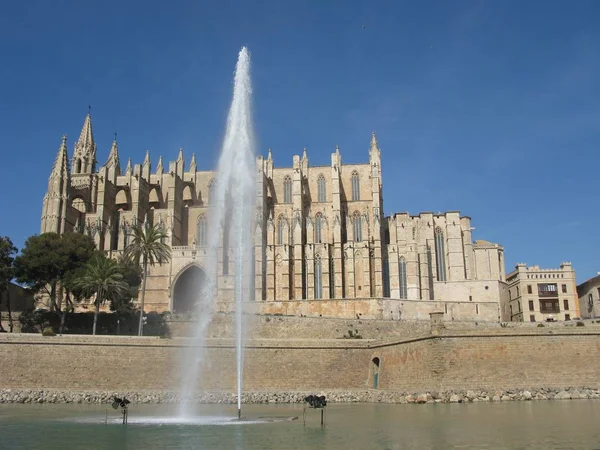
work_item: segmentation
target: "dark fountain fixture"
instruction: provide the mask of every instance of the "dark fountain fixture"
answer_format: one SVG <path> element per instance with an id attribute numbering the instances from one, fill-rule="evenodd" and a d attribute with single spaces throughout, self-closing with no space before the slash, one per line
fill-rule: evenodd
<path id="1" fill-rule="evenodd" d="M 315 409 L 319 409 L 321 412 L 321 419 L 320 423 L 323 428 L 325 424 L 324 415 L 325 408 L 327 404 L 326 398 L 325 396 L 309 395 L 304 398 L 304 407 L 303 416 L 304 426 L 306 426 L 306 405 L 308 404 L 309 408 Z"/>
<path id="2" fill-rule="evenodd" d="M 112 408 L 116 410 L 120 407 L 123 417 L 123 424 L 127 424 L 128 408 L 129 403 L 130 405 L 130 401 L 125 398 L 119 398 L 115 396 L 112 403 Z"/>

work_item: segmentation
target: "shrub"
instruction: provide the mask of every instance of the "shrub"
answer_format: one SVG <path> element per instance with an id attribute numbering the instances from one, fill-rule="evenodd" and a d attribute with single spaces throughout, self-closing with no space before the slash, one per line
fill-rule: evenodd
<path id="1" fill-rule="evenodd" d="M 542 323 L 538 323 L 537 327 L 544 327 L 546 326 Z"/>
<path id="2" fill-rule="evenodd" d="M 585 323 L 581 321 L 578 321 L 576 324 L 576 326 L 581 327 L 585 326 Z"/>
<path id="3" fill-rule="evenodd" d="M 47 327 L 43 329 L 42 334 L 44 336 L 56 336 L 56 334 L 52 328 L 51 327 Z"/>

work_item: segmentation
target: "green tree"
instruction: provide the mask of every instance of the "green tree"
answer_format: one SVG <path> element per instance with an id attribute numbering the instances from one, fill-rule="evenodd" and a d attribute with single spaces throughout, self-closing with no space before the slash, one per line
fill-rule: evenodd
<path id="1" fill-rule="evenodd" d="M 77 233 L 65 233 L 61 235 L 54 233 L 46 233 L 29 237 L 20 255 L 16 257 L 14 263 L 15 275 L 18 281 L 30 287 L 34 293 L 41 293 L 47 296 L 49 309 L 62 317 L 59 332 L 62 332 L 66 316 L 72 309 L 72 301 L 69 295 L 65 295 L 65 305 L 61 304 L 65 288 L 73 285 L 74 274 L 84 266 L 96 252 L 94 240 L 89 236 Z M 65 292 L 70 293 L 69 288 Z"/>
<path id="2" fill-rule="evenodd" d="M 130 243 L 125 250 L 125 258 L 142 267 L 142 286 L 141 307 L 138 330 L 138 336 L 143 336 L 143 321 L 148 265 L 153 265 L 168 261 L 171 256 L 170 248 L 165 242 L 167 235 L 161 225 L 151 225 L 148 221 L 143 225 L 137 225 L 132 228 L 132 238 Z"/>
<path id="3" fill-rule="evenodd" d="M 13 333 L 13 323 L 11 307 L 11 303 L 9 285 L 10 281 L 14 278 L 14 256 L 18 251 L 9 237 L 0 237 L 0 300 L 1 302 L 3 292 L 6 292 L 7 306 L 7 310 L 9 322 L 9 331 Z M 3 330 L 0 319 L 0 330 Z"/>
<path id="4" fill-rule="evenodd" d="M 130 287 L 124 279 L 121 266 L 116 260 L 110 259 L 102 254 L 96 254 L 87 264 L 80 278 L 76 280 L 75 284 L 82 290 L 84 296 L 89 297 L 95 296 L 94 301 L 94 317 L 92 334 L 96 335 L 97 321 L 100 306 L 106 301 L 123 295 Z"/>

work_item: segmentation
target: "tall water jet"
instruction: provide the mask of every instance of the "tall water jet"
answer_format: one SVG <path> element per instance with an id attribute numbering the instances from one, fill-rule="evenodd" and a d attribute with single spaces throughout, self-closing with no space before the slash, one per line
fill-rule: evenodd
<path id="1" fill-rule="evenodd" d="M 237 397 L 238 417 L 241 417 L 242 382 L 243 378 L 244 302 L 251 299 L 253 246 L 252 235 L 254 228 L 254 209 L 256 194 L 254 137 L 251 113 L 250 54 L 244 46 L 239 52 L 234 79 L 233 97 L 227 120 L 226 130 L 216 173 L 216 188 L 212 191 L 216 198 L 210 198 L 209 223 L 207 241 L 207 250 L 204 262 L 206 274 L 206 283 L 199 295 L 196 310 L 198 321 L 193 342 L 186 349 L 181 367 L 183 371 L 181 416 L 188 416 L 191 398 L 196 390 L 205 355 L 206 333 L 214 312 L 216 299 L 228 296 L 219 284 L 226 278 L 233 279 L 233 295 L 235 303 L 236 333 Z M 229 251 L 233 251 L 235 261 L 233 275 L 229 269 Z M 219 268 L 219 252 L 222 252 L 221 266 Z"/>

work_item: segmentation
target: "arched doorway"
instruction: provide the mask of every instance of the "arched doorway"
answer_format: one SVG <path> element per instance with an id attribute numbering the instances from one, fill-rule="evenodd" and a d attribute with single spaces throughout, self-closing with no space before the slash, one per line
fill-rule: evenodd
<path id="1" fill-rule="evenodd" d="M 373 388 L 376 389 L 379 387 L 379 378 L 380 360 L 378 357 L 374 357 L 372 360 L 373 381 Z"/>
<path id="2" fill-rule="evenodd" d="M 201 293 L 206 277 L 205 272 L 199 267 L 195 265 L 191 265 L 180 274 L 175 283 L 173 291 L 173 313 L 184 313 L 193 311 L 200 298 Z"/>

